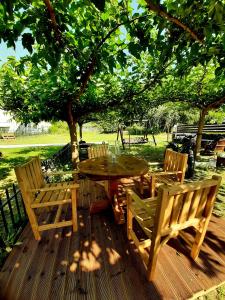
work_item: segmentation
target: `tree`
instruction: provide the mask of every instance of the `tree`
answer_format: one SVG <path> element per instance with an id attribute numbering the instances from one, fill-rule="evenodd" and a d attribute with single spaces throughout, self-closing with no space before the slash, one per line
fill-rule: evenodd
<path id="1" fill-rule="evenodd" d="M 215 110 L 224 105 L 225 103 L 225 76 L 221 74 L 220 76 L 216 76 L 217 62 L 210 61 L 207 65 L 194 67 L 188 75 L 178 79 L 172 69 L 170 75 L 162 81 L 162 85 L 155 87 L 157 88 L 148 95 L 148 96 L 153 102 L 153 98 L 156 103 L 164 103 L 168 101 L 179 102 L 186 103 L 190 107 L 199 109 L 199 116 L 197 137 L 196 144 L 195 155 L 197 155 L 200 151 L 202 132 L 204 125 L 206 116 L 210 110 Z"/>
<path id="2" fill-rule="evenodd" d="M 223 18 L 224 14 L 223 3 L 219 1 L 211 0 L 206 3 L 202 2 L 197 5 L 187 0 L 183 0 L 178 7 L 175 1 L 167 0 L 160 5 L 147 0 L 148 8 L 145 2 L 140 1 L 140 8 L 134 11 L 131 1 L 112 2 L 98 1 L 78 1 L 74 2 L 63 0 L 11 1 L 3 1 L 0 5 L 0 37 L 10 46 L 15 46 L 15 41 L 21 37 L 23 45 L 30 52 L 29 56 L 21 60 L 20 64 L 15 66 L 15 72 L 27 72 L 26 81 L 29 91 L 20 92 L 20 100 L 14 95 L 14 104 L 10 106 L 15 108 L 18 102 L 17 114 L 22 118 L 41 119 L 53 118 L 67 121 L 70 131 L 72 150 L 72 160 L 75 167 L 77 159 L 77 140 L 76 127 L 78 120 L 82 117 L 97 111 L 104 109 L 107 103 L 110 107 L 121 105 L 130 108 L 135 105 L 135 110 L 139 108 L 139 103 L 145 101 L 143 96 L 147 90 L 151 89 L 161 81 L 171 63 L 175 66 L 177 76 L 183 75 L 191 71 L 193 65 L 204 64 L 214 58 L 217 62 L 217 75 L 222 74 L 224 65 L 224 50 L 223 46 L 224 32 Z M 108 86 L 114 84 L 116 79 L 116 86 L 120 88 L 107 100 L 105 96 L 108 92 L 104 93 L 98 85 L 98 78 L 103 79 L 103 85 Z M 150 61 L 149 66 L 144 68 L 139 74 L 133 70 L 136 66 L 145 65 Z M 130 83 L 122 77 L 127 75 L 134 80 Z M 114 74 L 112 81 L 106 77 L 109 73 Z M 100 95 L 104 97 L 104 102 L 100 101 Z M 22 108 L 28 108 L 29 114 Z M 32 67 L 26 65 L 28 60 Z M 24 87 L 20 85 L 22 91 Z"/>

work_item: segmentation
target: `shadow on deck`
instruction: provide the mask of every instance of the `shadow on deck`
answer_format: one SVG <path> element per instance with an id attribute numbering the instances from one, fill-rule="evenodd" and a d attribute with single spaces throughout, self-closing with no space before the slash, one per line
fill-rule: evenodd
<path id="1" fill-rule="evenodd" d="M 106 211 L 100 214 L 89 215 L 88 207 L 91 200 L 96 201 L 105 197 L 103 190 L 98 186 L 89 181 L 84 181 L 81 186 L 79 205 L 83 207 L 78 210 L 79 229 L 77 233 L 72 233 L 71 227 L 42 232 L 42 238 L 40 242 L 35 241 L 29 225 L 27 225 L 20 238 L 21 245 L 15 247 L 6 261 L 0 273 L 0 299 L 92 299 L 184 299 L 203 294 L 207 291 L 220 285 L 225 282 L 225 221 L 216 217 L 212 218 L 198 261 L 194 262 L 189 256 L 189 247 L 180 240 L 171 240 L 169 244 L 162 248 L 156 268 L 155 281 L 150 284 L 145 277 L 145 270 L 134 245 L 127 240 L 125 226 L 115 225 L 111 211 Z"/>

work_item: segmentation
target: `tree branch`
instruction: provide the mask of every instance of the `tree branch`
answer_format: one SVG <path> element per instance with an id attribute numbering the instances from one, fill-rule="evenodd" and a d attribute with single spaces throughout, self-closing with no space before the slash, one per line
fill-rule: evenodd
<path id="1" fill-rule="evenodd" d="M 174 17 L 168 13 L 164 10 L 163 10 L 162 6 L 157 5 L 151 2 L 153 1 L 149 0 L 145 0 L 148 5 L 149 9 L 149 10 L 153 11 L 163 18 L 169 19 L 168 20 L 172 23 L 173 23 L 179 27 L 180 27 L 185 31 L 189 33 L 193 39 L 197 41 L 201 44 L 203 43 L 203 39 L 198 36 L 191 28 L 182 22 L 178 19 Z"/>
<path id="2" fill-rule="evenodd" d="M 225 95 L 223 96 L 219 99 L 214 102 L 211 103 L 205 106 L 207 107 L 204 107 L 208 110 L 212 109 L 216 109 L 220 107 L 221 105 L 225 103 Z"/>
<path id="3" fill-rule="evenodd" d="M 59 26 L 56 20 L 54 9 L 52 5 L 50 0 L 43 0 L 44 3 L 48 12 L 52 27 L 52 29 L 54 33 L 55 39 L 61 47 L 65 47 L 73 56 L 75 58 L 77 58 L 79 54 L 77 50 L 66 45 L 65 40 L 63 36 Z"/>
<path id="4" fill-rule="evenodd" d="M 56 21 L 55 14 L 54 10 L 50 1 L 51 0 L 43 0 L 47 9 L 47 11 L 48 11 L 51 22 L 52 28 L 54 32 L 55 38 L 58 42 L 60 44 L 62 44 L 62 35 L 60 29 L 59 31 L 59 27 Z"/>
<path id="5" fill-rule="evenodd" d="M 88 81 L 93 73 L 97 60 L 97 53 L 98 51 L 105 42 L 111 35 L 111 34 L 115 32 L 119 27 L 128 23 L 132 23 L 138 19 L 146 18 L 149 15 L 147 15 L 143 16 L 137 17 L 131 20 L 126 21 L 118 24 L 107 33 L 105 37 L 103 37 L 101 41 L 98 43 L 94 51 L 90 54 L 89 63 L 88 63 L 83 75 L 81 78 L 81 86 L 78 94 L 78 98 L 82 95 L 87 85 Z"/>

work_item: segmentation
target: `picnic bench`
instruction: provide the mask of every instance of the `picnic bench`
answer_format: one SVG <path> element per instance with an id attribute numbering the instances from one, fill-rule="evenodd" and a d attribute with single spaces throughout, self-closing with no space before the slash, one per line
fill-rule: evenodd
<path id="1" fill-rule="evenodd" d="M 1 133 L 1 139 L 7 140 L 10 139 L 15 139 L 15 134 L 13 133 Z"/>
<path id="2" fill-rule="evenodd" d="M 219 152 L 223 152 L 225 148 L 225 125 L 224 123 L 222 124 L 218 124 L 208 125 L 208 124 L 203 127 L 201 146 L 204 150 L 203 149 L 202 154 L 213 154 Z M 182 142 L 183 138 L 186 137 L 191 137 L 195 139 L 196 140 L 198 127 L 195 125 L 177 124 L 179 125 L 175 125 L 172 131 L 172 138 L 173 142 L 179 143 Z"/>
<path id="3" fill-rule="evenodd" d="M 202 146 L 208 142 L 218 140 L 225 137 L 225 125 L 224 123 L 222 124 L 210 124 L 204 125 L 202 135 Z M 198 126 L 194 125 L 179 124 L 175 125 L 172 131 L 172 140 L 175 142 L 181 142 L 184 137 L 191 136 L 194 138 L 197 134 Z"/>

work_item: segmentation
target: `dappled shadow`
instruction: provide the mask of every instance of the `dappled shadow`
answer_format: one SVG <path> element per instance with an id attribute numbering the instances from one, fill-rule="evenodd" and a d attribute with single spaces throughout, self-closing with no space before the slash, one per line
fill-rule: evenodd
<path id="1" fill-rule="evenodd" d="M 154 145 L 150 144 L 144 144 L 140 145 L 133 145 L 129 147 L 130 146 L 126 145 L 126 149 L 122 151 L 125 153 L 130 154 L 141 157 L 145 159 L 149 162 L 162 162 L 163 160 L 165 148 L 165 146 L 159 146 L 155 147 Z"/>
<path id="2" fill-rule="evenodd" d="M 52 297 L 57 293 L 58 298 L 65 299 L 73 297 L 81 297 L 93 299 L 162 299 L 169 295 L 172 300 L 179 289 L 179 282 L 175 283 L 170 277 L 170 272 L 177 269 L 179 273 L 173 274 L 173 278 L 178 278 L 182 272 L 181 264 L 185 271 L 190 273 L 192 277 L 199 282 L 198 286 L 205 287 L 205 281 L 210 289 L 215 284 L 216 280 L 223 278 L 225 270 L 224 261 L 218 259 L 218 255 L 224 256 L 225 239 L 215 232 L 217 224 L 216 219 L 212 220 L 214 227 L 209 227 L 198 261 L 193 261 L 190 257 L 190 248 L 180 239 L 170 240 L 169 244 L 163 247 L 160 252 L 156 270 L 156 279 L 150 284 L 146 278 L 146 271 L 139 255 L 133 243 L 128 241 L 126 235 L 126 225 L 116 225 L 113 216 L 111 209 L 90 216 L 88 209 L 78 209 L 78 224 L 79 228 L 77 233 L 72 233 L 71 227 L 43 232 L 41 242 L 35 242 L 29 226 L 21 237 L 24 242 L 19 251 L 15 252 L 15 259 L 11 258 L 10 266 L 5 265 L 3 271 L 11 276 L 9 297 L 14 290 L 16 298 L 24 299 L 31 294 L 35 295 L 37 300 L 40 295 L 43 299 Z M 89 196 L 95 194 L 94 185 L 89 185 L 86 191 Z M 191 296 L 192 287 L 187 280 L 188 292 Z M 20 278 L 24 278 L 18 289 L 17 283 L 20 282 Z M 66 213 L 70 215 L 70 210 Z M 185 277 L 181 279 L 185 281 Z"/>

